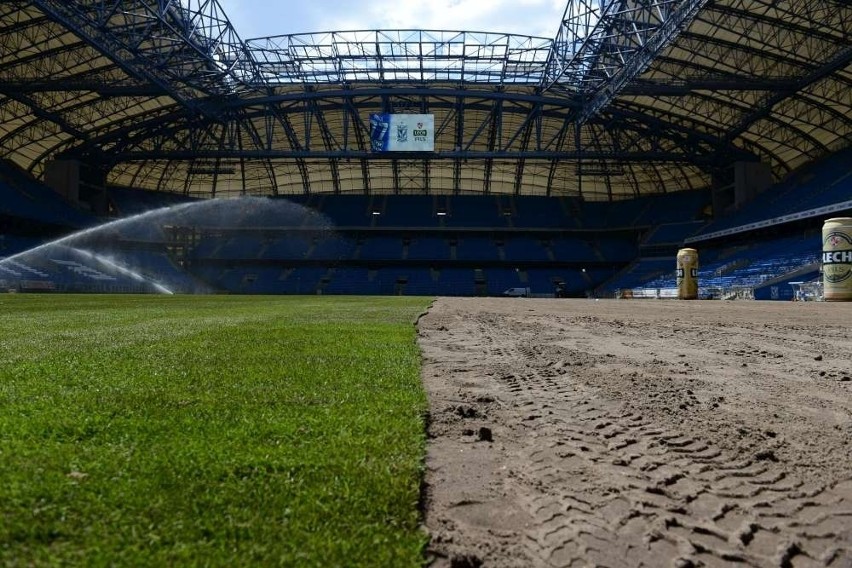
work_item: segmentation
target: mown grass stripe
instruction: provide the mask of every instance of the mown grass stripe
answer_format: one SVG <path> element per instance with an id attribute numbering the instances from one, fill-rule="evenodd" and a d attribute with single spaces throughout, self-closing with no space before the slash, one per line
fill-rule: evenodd
<path id="1" fill-rule="evenodd" d="M 416 566 L 422 563 L 423 536 L 418 530 L 417 498 L 424 445 L 422 417 L 426 402 L 419 380 L 419 359 L 412 322 L 428 303 L 426 298 L 37 296 L 11 295 L 0 298 L 0 519 L 0 565 L 56 564 L 117 565 L 185 564 L 230 565 Z"/>

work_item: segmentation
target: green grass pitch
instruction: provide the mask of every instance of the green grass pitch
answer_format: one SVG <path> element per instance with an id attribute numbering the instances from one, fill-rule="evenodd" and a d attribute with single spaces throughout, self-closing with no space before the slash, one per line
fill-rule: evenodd
<path id="1" fill-rule="evenodd" d="M 425 537 L 419 530 L 418 497 L 425 443 L 423 417 L 426 409 L 413 321 L 428 306 L 428 298 L 173 296 L 57 296 L 7 295 L 0 297 L 0 565 L 155 565 L 420 566 Z"/>

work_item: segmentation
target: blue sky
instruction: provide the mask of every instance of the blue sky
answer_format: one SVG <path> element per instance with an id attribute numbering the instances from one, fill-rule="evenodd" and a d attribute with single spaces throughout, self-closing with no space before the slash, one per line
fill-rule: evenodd
<path id="1" fill-rule="evenodd" d="M 218 0 L 242 39 L 276 35 L 328 31 L 387 29 L 426 29 L 463 30 L 513 33 L 551 38 L 555 36 L 568 0 Z"/>

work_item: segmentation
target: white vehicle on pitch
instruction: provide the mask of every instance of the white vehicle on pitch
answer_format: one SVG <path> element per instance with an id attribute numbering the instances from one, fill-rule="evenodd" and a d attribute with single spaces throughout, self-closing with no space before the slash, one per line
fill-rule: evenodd
<path id="1" fill-rule="evenodd" d="M 530 297 L 530 287 L 513 287 L 507 289 L 500 294 L 504 297 Z"/>

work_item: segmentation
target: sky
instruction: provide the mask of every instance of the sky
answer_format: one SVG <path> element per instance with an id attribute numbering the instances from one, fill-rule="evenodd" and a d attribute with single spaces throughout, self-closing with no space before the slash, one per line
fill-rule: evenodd
<path id="1" fill-rule="evenodd" d="M 388 29 L 409 29 L 479 31 L 507 33 L 554 38 L 568 0 L 218 0 L 237 32 L 243 40 L 260 37 L 311 32 Z"/>

